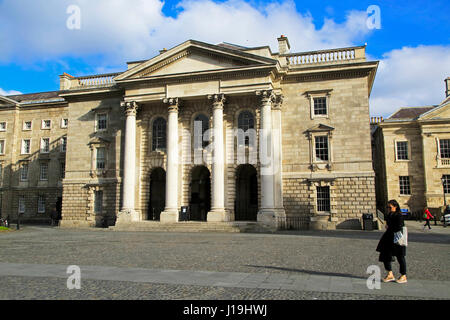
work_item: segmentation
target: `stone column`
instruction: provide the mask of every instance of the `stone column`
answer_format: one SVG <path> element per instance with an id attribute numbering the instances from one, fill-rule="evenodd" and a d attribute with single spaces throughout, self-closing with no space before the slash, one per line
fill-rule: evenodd
<path id="1" fill-rule="evenodd" d="M 166 194 L 166 204 L 164 212 L 161 213 L 160 220 L 162 222 L 179 222 L 178 192 L 178 178 L 179 160 L 178 137 L 178 116 L 179 98 L 171 98 L 169 99 L 164 99 L 163 102 L 168 105 L 168 114 L 167 137 L 167 149 Z"/>
<path id="2" fill-rule="evenodd" d="M 273 147 L 274 173 L 274 201 L 275 213 L 277 218 L 277 222 L 282 223 L 286 218 L 286 216 L 283 201 L 283 191 L 282 168 L 282 123 L 281 112 L 283 100 L 283 95 L 276 95 L 275 100 L 272 106 L 272 112 L 273 138 L 274 142 L 272 143 Z"/>
<path id="3" fill-rule="evenodd" d="M 230 221 L 229 213 L 226 212 L 225 208 L 224 167 L 225 158 L 224 155 L 224 146 L 223 121 L 223 107 L 226 99 L 223 94 L 208 95 L 208 99 L 212 100 L 213 106 L 213 152 L 211 194 L 212 199 L 211 206 L 211 210 L 208 214 L 207 219 L 208 222 L 215 222 Z"/>
<path id="4" fill-rule="evenodd" d="M 275 96 L 271 90 L 265 90 L 256 92 L 257 95 L 261 97 L 261 113 L 259 137 L 259 150 L 261 190 L 261 207 L 258 213 L 257 221 L 267 225 L 274 226 L 276 222 L 274 206 L 274 174 L 275 168 L 273 158 L 272 124 L 272 105 L 274 102 Z"/>
<path id="5" fill-rule="evenodd" d="M 135 190 L 136 160 L 136 117 L 138 106 L 136 102 L 122 102 L 121 105 L 124 109 L 126 117 L 125 134 L 125 141 L 124 160 L 123 175 L 122 188 L 123 186 L 122 197 L 122 207 L 117 218 L 117 222 L 127 222 L 140 221 L 138 211 L 135 211 Z"/>

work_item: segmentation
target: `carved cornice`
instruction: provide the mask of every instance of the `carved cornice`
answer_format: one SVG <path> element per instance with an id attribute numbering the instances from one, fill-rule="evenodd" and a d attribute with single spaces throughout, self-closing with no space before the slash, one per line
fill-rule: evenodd
<path id="1" fill-rule="evenodd" d="M 223 109 L 224 103 L 226 102 L 226 98 L 224 94 L 215 94 L 211 95 L 208 95 L 208 99 L 211 100 L 212 100 L 213 105 L 213 109 L 214 109 L 218 108 Z"/>
<path id="2" fill-rule="evenodd" d="M 134 101 L 128 102 L 123 101 L 125 102 L 121 102 L 121 107 L 124 108 L 125 114 L 127 117 L 130 116 L 136 116 L 138 108 L 138 104 Z"/>

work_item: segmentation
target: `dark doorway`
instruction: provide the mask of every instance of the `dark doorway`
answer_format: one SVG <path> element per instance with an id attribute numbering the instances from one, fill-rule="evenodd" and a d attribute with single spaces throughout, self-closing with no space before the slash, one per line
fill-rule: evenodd
<path id="1" fill-rule="evenodd" d="M 149 202 L 147 220 L 160 220 L 160 214 L 164 211 L 165 207 L 165 200 L 166 178 L 166 172 L 161 168 L 154 168 L 150 176 L 150 200 Z"/>
<path id="2" fill-rule="evenodd" d="M 257 173 L 256 169 L 251 165 L 242 165 L 237 168 L 236 183 L 235 217 L 235 221 L 257 221 L 258 201 L 258 196 Z"/>
<path id="3" fill-rule="evenodd" d="M 191 174 L 190 195 L 190 220 L 195 221 L 207 221 L 207 215 L 211 208 L 211 191 L 210 172 L 206 167 L 202 166 L 198 166 L 193 169 Z"/>

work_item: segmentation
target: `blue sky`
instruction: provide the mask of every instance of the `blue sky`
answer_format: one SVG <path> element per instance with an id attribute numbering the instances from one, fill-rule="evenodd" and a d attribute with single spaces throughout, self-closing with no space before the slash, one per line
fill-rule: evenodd
<path id="1" fill-rule="evenodd" d="M 26 93 L 57 90 L 59 86 L 59 75 L 66 72 L 75 76 L 122 71 L 126 69 L 126 62 L 150 58 L 163 48 L 170 48 L 188 39 L 194 39 L 215 44 L 224 41 L 249 46 L 271 45 L 272 51 L 277 52 L 276 37 L 283 33 L 289 37 L 292 52 L 367 44 L 367 53 L 370 59 L 381 61 L 371 98 L 371 114 L 387 116 L 399 107 L 438 104 L 444 99 L 444 79 L 450 75 L 450 24 L 448 20 L 450 1 L 344 1 L 319 0 L 315 1 L 258 1 L 231 0 L 223 1 L 199 0 L 168 0 L 164 2 L 157 0 L 0 0 L 0 94 Z M 380 7 L 381 29 L 368 29 L 366 24 L 367 18 L 367 8 L 372 5 Z M 79 30 L 69 30 L 66 25 L 70 15 L 66 11 L 71 4 L 79 7 L 81 15 L 81 25 Z"/>

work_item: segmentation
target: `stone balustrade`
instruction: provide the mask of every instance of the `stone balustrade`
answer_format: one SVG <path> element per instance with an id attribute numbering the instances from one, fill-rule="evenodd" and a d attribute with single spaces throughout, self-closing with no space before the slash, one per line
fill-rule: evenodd
<path id="1" fill-rule="evenodd" d="M 358 62 L 365 61 L 365 46 L 360 47 L 354 47 L 337 49 L 327 50 L 323 50 L 289 54 L 285 55 L 287 62 L 288 66 L 292 67 L 307 66 L 322 64 L 334 64 L 345 63 Z"/>
<path id="2" fill-rule="evenodd" d="M 69 90 L 89 88 L 103 87 L 107 87 L 114 86 L 115 84 L 114 78 L 121 73 L 113 73 L 100 75 L 79 77 L 73 77 L 65 73 L 60 76 L 60 90 Z"/>

